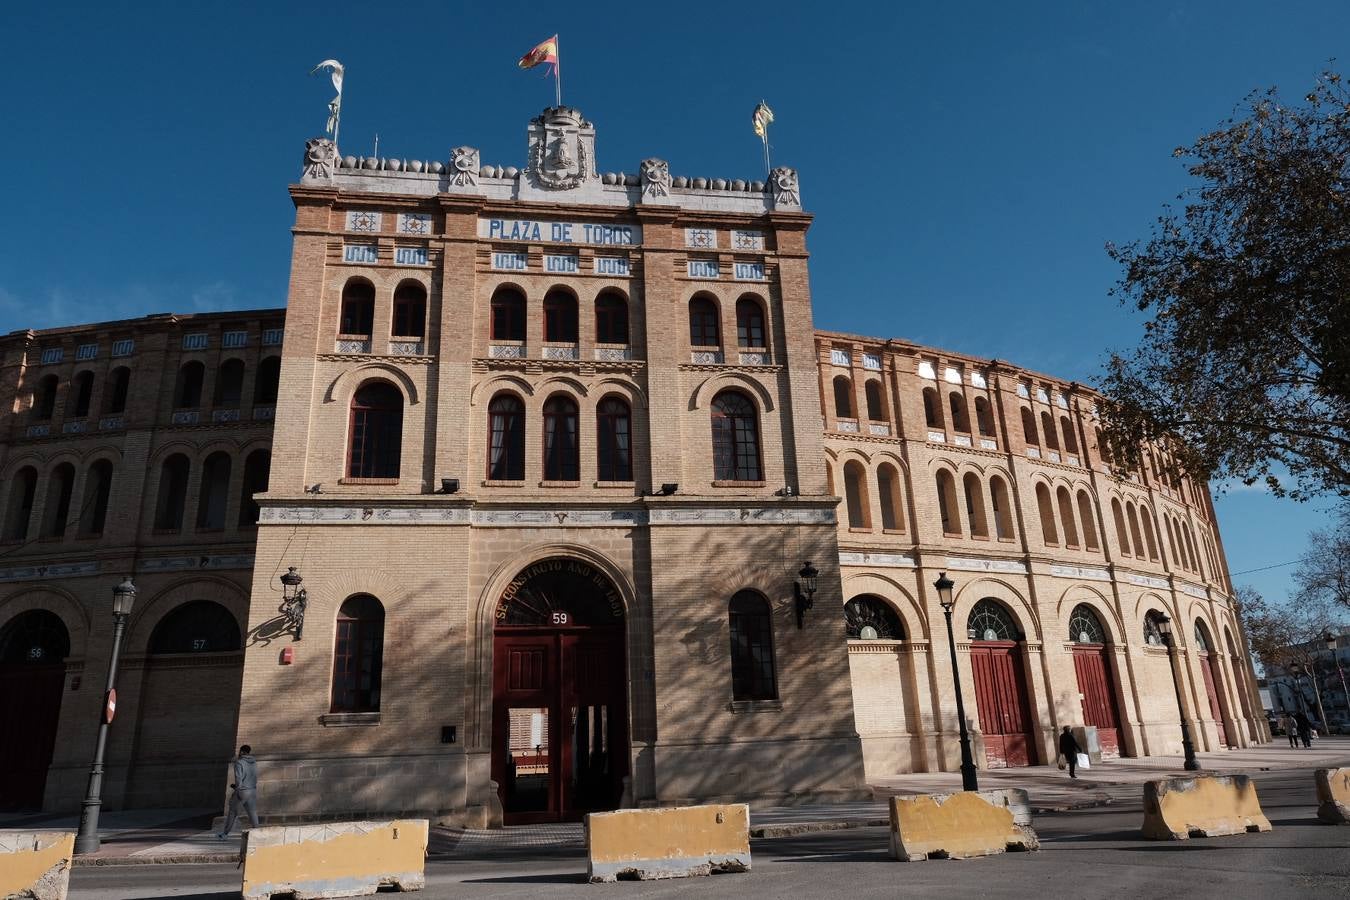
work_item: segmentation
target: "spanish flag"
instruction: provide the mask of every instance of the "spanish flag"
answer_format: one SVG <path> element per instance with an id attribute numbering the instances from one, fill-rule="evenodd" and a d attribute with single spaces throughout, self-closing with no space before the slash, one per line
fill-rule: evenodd
<path id="1" fill-rule="evenodd" d="M 544 63 L 552 65 L 556 69 L 558 61 L 558 36 L 555 35 L 540 43 L 519 60 L 518 64 L 521 69 L 528 69 Z"/>

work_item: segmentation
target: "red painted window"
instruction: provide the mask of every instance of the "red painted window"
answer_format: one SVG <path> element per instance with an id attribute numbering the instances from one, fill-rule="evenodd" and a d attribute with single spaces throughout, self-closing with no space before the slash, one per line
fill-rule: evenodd
<path id="1" fill-rule="evenodd" d="M 490 480 L 518 481 L 524 479 L 524 407 L 520 399 L 510 394 L 498 394 L 489 404 L 489 438 L 487 476 Z"/>
<path id="2" fill-rule="evenodd" d="M 595 307 L 596 321 L 596 342 L 603 344 L 629 344 L 629 328 L 627 304 L 622 296 L 612 291 L 603 292 L 597 299 Z"/>
<path id="3" fill-rule="evenodd" d="M 384 609 L 377 599 L 368 595 L 357 595 L 343 602 L 338 615 L 334 658 L 331 712 L 372 712 L 380 710 Z"/>
<path id="4" fill-rule="evenodd" d="M 632 480 L 631 446 L 631 416 L 628 404 L 616 397 L 607 397 L 600 402 L 597 411 L 597 444 L 598 480 L 604 482 L 626 482 Z"/>
<path id="5" fill-rule="evenodd" d="M 395 336 L 420 338 L 425 336 L 426 305 L 427 297 L 425 288 L 420 284 L 413 282 L 405 282 L 396 289 L 394 296 L 391 334 Z"/>
<path id="6" fill-rule="evenodd" d="M 509 288 L 503 288 L 494 293 L 491 302 L 491 340 L 524 341 L 526 338 L 525 316 L 526 308 L 525 297 L 519 291 Z"/>
<path id="7" fill-rule="evenodd" d="M 354 395 L 351 406 L 348 464 L 348 478 L 399 478 L 403 411 L 403 398 L 399 390 L 389 383 L 376 381 L 365 384 Z"/>
<path id="8" fill-rule="evenodd" d="M 544 479 L 550 481 L 579 481 L 578 407 L 574 401 L 564 396 L 555 396 L 547 401 L 543 409 L 544 467 Z"/>

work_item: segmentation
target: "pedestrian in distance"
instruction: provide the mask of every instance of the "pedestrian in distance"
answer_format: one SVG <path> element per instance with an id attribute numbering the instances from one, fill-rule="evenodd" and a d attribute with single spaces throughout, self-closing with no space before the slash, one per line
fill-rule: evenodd
<path id="1" fill-rule="evenodd" d="M 1076 779 L 1076 770 L 1078 762 L 1078 754 L 1082 751 L 1071 731 L 1070 726 L 1065 725 L 1058 741 L 1059 752 L 1066 759 L 1070 778 Z"/>
<path id="2" fill-rule="evenodd" d="M 252 827 L 257 828 L 259 824 L 256 806 L 257 784 L 257 773 L 256 760 L 252 755 L 250 745 L 244 744 L 239 749 L 239 754 L 233 762 L 233 774 L 234 780 L 231 786 L 232 792 L 223 829 L 217 836 L 220 840 L 225 840 L 231 831 L 242 807 L 248 816 Z"/>
<path id="3" fill-rule="evenodd" d="M 1308 717 L 1303 711 L 1299 711 L 1295 716 L 1296 725 L 1298 736 L 1305 748 L 1311 748 L 1312 724 Z"/>
<path id="4" fill-rule="evenodd" d="M 1281 719 L 1281 726 L 1285 732 L 1291 749 L 1296 749 L 1298 745 L 1297 725 L 1292 715 L 1286 712 Z"/>

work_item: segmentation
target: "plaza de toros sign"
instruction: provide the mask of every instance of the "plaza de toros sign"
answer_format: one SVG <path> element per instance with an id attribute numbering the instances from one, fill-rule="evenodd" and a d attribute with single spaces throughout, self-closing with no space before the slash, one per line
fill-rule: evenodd
<path id="1" fill-rule="evenodd" d="M 609 224 L 582 222 L 552 221 L 500 218 L 479 218 L 479 237 L 492 240 L 620 247 L 635 247 L 640 245 L 642 240 L 641 226 L 634 224 Z"/>

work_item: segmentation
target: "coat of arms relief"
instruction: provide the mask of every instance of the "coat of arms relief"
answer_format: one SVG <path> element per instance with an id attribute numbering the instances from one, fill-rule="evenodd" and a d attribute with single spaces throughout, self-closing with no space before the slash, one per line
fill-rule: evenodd
<path id="1" fill-rule="evenodd" d="M 594 148 L 594 127 L 575 110 L 563 107 L 549 109 L 531 122 L 529 132 L 529 160 L 528 173 L 537 186 L 547 189 L 566 190 L 576 188 L 588 179 L 597 176 L 592 157 Z"/>

